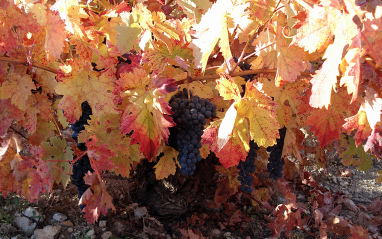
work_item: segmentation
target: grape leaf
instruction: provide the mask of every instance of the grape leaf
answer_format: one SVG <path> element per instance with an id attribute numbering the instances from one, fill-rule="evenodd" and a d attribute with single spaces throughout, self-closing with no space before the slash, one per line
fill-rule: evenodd
<path id="1" fill-rule="evenodd" d="M 8 77 L 9 80 L 4 82 L 1 86 L 0 89 L 0 99 L 6 99 L 11 98 L 11 101 L 14 105 L 23 110 L 27 110 L 26 109 L 28 102 L 28 97 L 32 94 L 31 90 L 36 88 L 30 76 L 25 74 L 25 75 L 18 74 L 14 73 L 10 73 Z"/>
<path id="2" fill-rule="evenodd" d="M 274 8 L 276 7 L 276 1 L 274 0 L 260 0 L 251 2 L 252 4 L 250 13 L 251 13 L 256 21 L 261 25 L 267 22 L 270 18 L 274 12 Z"/>
<path id="3" fill-rule="evenodd" d="M 221 75 L 219 80 L 216 80 L 217 85 L 216 86 L 221 96 L 222 96 L 224 100 L 230 100 L 232 99 L 236 101 L 239 101 L 241 98 L 239 87 L 233 79 L 229 76 L 226 76 L 229 78 L 227 78 L 223 75 Z"/>
<path id="4" fill-rule="evenodd" d="M 196 0 L 177 0 L 177 4 L 181 7 L 182 11 L 186 14 L 188 18 L 195 18 L 196 23 L 199 23 L 201 19 L 203 14 L 205 14 L 212 5 L 210 1 Z"/>
<path id="5" fill-rule="evenodd" d="M 130 102 L 126 107 L 121 117 L 121 134 L 127 134 L 134 130 L 133 134 L 131 136 L 131 144 L 140 143 L 140 152 L 145 154 L 148 159 L 151 160 L 162 141 L 167 141 L 169 133 L 169 128 L 175 125 L 172 119 L 169 115 L 172 114 L 168 102 L 164 102 L 164 97 L 158 92 L 156 94 L 154 90 L 173 83 L 173 80 L 150 79 L 149 75 L 141 68 L 134 68 L 133 72 L 123 73 L 117 83 L 125 90 L 125 97 L 127 96 Z"/>
<path id="6" fill-rule="evenodd" d="M 296 120 L 292 120 L 288 126 L 287 125 L 287 130 L 284 142 L 284 145 L 282 154 L 282 158 L 287 155 L 289 154 L 293 155 L 303 166 L 303 160 L 300 151 L 302 149 L 302 145 L 303 141 L 305 138 L 305 136 L 297 124 Z"/>
<path id="7" fill-rule="evenodd" d="M 89 172 L 84 176 L 84 180 L 86 184 L 90 185 L 90 188 L 85 191 L 80 200 L 79 204 L 86 205 L 86 207 L 81 211 L 85 213 L 84 217 L 91 223 L 94 224 L 98 219 L 102 212 L 105 217 L 109 209 L 111 209 L 115 212 L 116 210 L 112 202 L 113 199 L 108 192 L 107 194 L 106 188 L 105 181 L 99 181 L 97 175 Z"/>
<path id="8" fill-rule="evenodd" d="M 74 123 L 81 115 L 82 112 L 80 107 L 82 102 L 87 101 L 91 107 L 93 115 L 97 117 L 103 114 L 111 113 L 115 114 L 119 112 L 113 102 L 114 96 L 111 92 L 114 86 L 113 78 L 107 77 L 107 71 L 102 71 L 98 73 L 92 70 L 90 62 L 79 60 L 81 59 L 74 58 L 73 60 L 69 60 L 67 65 L 62 65 L 57 73 L 57 79 L 58 83 L 55 89 L 56 93 L 59 94 L 64 95 L 59 104 L 57 109 L 64 110 L 64 114 L 70 123 Z"/>
<path id="9" fill-rule="evenodd" d="M 50 137 L 50 143 L 44 142 L 40 145 L 43 147 L 44 151 L 42 158 L 45 160 L 51 174 L 52 180 L 58 184 L 61 182 L 65 189 L 70 179 L 70 174 L 69 176 L 70 169 L 70 165 L 69 161 L 73 160 L 73 152 L 67 144 L 66 140 L 55 137 Z"/>
<path id="10" fill-rule="evenodd" d="M 371 13 L 369 12 L 365 14 L 365 19 L 363 22 L 363 29 L 362 34 L 364 35 L 365 39 L 362 40 L 368 39 L 368 46 L 363 48 L 363 51 L 375 60 L 373 61 L 377 62 L 382 59 L 382 36 L 381 32 L 382 26 L 382 7 L 380 6 L 376 6 L 375 11 L 375 13 Z"/>
<path id="11" fill-rule="evenodd" d="M 4 52 L 13 53 L 13 49 L 17 48 L 20 42 L 17 38 L 17 34 L 22 40 L 23 39 L 27 39 L 27 33 L 36 33 L 40 31 L 41 27 L 37 22 L 32 13 L 25 13 L 14 4 L 10 3 L 6 9 L 2 8 L 0 10 L 0 21 L 2 26 L 0 29 L 0 53 L 2 56 Z M 18 33 L 16 34 L 12 33 L 16 28 Z"/>
<path id="12" fill-rule="evenodd" d="M 307 17 L 304 22 L 300 23 L 301 26 L 298 29 L 298 33 L 293 38 L 291 45 L 297 45 L 310 53 L 317 51 L 321 52 L 328 46 L 332 43 L 332 37 L 337 27 L 337 25 L 341 17 L 340 11 L 332 7 L 328 6 L 323 6 L 315 5 L 312 10 L 308 13 Z M 339 23 L 339 27 L 345 27 L 341 26 Z"/>
<path id="13" fill-rule="evenodd" d="M 36 128 L 37 122 L 38 117 L 42 119 L 47 121 L 51 119 L 53 115 L 52 114 L 51 103 L 46 95 L 40 94 L 35 94 L 33 95 L 28 97 L 28 100 L 26 106 L 25 122 L 18 122 L 30 133 L 31 133 L 35 132 Z"/>
<path id="14" fill-rule="evenodd" d="M 278 129 L 281 128 L 277 120 L 277 111 L 278 105 L 268 96 L 261 90 L 261 84 L 254 82 L 247 82 L 246 87 L 246 91 L 244 97 L 240 101 L 236 102 L 236 105 L 238 116 L 244 117 L 248 118 L 249 122 L 249 131 L 252 139 L 260 146 L 268 147 L 274 145 L 276 142 L 276 138 L 279 137 Z"/>
<path id="15" fill-rule="evenodd" d="M 22 111 L 11 103 L 11 99 L 5 99 L 7 100 L 0 99 L 0 137 L 4 135 L 5 134 L 12 123 L 12 119 L 16 121 L 18 121 L 22 119 L 24 115 Z"/>
<path id="16" fill-rule="evenodd" d="M 47 56 L 48 60 L 50 55 L 57 58 L 60 58 L 62 52 L 65 45 L 64 43 L 66 38 L 66 33 L 65 26 L 63 22 L 60 18 L 57 13 L 55 15 L 53 12 L 49 12 L 47 15 L 45 45 L 45 50 L 48 57 Z"/>
<path id="17" fill-rule="evenodd" d="M 234 194 L 238 192 L 240 183 L 237 179 L 239 171 L 237 167 L 233 167 L 227 168 L 219 165 L 215 167 L 216 171 L 223 175 L 226 175 L 227 177 L 228 185 L 230 189 L 231 194 Z"/>
<path id="18" fill-rule="evenodd" d="M 326 109 L 330 103 L 330 98 L 332 90 L 337 82 L 337 76 L 339 75 L 338 66 L 342 61 L 345 46 L 350 45 L 356 47 L 352 43 L 355 37 L 360 35 L 356 24 L 354 23 L 349 15 L 339 15 L 336 10 L 330 10 L 330 12 L 335 14 L 330 16 L 334 22 L 329 22 L 334 26 L 326 26 L 326 28 L 334 28 L 329 30 L 336 35 L 333 44 L 328 46 L 323 57 L 325 60 L 320 71 L 319 69 L 311 80 L 312 86 L 312 94 L 310 100 L 310 106 L 317 108 L 322 108 L 324 105 Z M 350 85 L 350 81 L 348 87 L 349 92 L 355 92 L 354 85 Z M 342 18 L 335 19 L 340 16 Z M 325 35 L 325 40 L 328 38 Z M 354 101 L 355 97 L 351 100 Z"/>
<path id="19" fill-rule="evenodd" d="M 277 67 L 277 71 L 275 81 L 277 86 L 285 85 L 288 82 L 294 82 L 301 73 L 307 69 L 308 64 L 303 61 L 304 52 L 302 48 L 295 46 L 289 46 L 290 40 L 285 37 L 283 31 L 287 26 L 287 22 L 286 15 L 280 12 L 277 17 L 278 25 L 277 23 L 276 42 L 277 62 L 276 60 Z"/>
<path id="20" fill-rule="evenodd" d="M 370 148 L 370 152 L 378 157 L 381 155 L 382 155 L 382 130 L 379 129 L 381 127 L 377 127 L 379 128 L 377 129 L 374 129 L 371 134 L 367 139 L 363 146 L 366 153 Z"/>
<path id="21" fill-rule="evenodd" d="M 29 178 L 27 178 L 27 173 L 20 173 L 18 178 L 15 174 L 17 171 L 17 166 L 22 159 L 19 154 L 17 154 L 15 145 L 12 140 L 8 139 L 4 139 L 1 143 L 2 149 L 2 153 L 0 156 L 0 175 L 2 180 L 0 180 L 0 190 L 3 196 L 6 197 L 11 193 L 15 192 L 15 193 L 29 197 L 29 189 L 28 185 Z"/>
<path id="22" fill-rule="evenodd" d="M 36 4 L 28 4 L 28 12 L 35 14 L 33 16 L 36 20 L 41 26 L 46 26 L 47 18 L 47 6 L 43 5 L 45 4 L 38 3 L 34 3 Z"/>
<path id="23" fill-rule="evenodd" d="M 56 128 L 53 122 L 54 121 L 47 121 L 40 119 L 42 118 L 37 118 L 37 124 L 35 132 L 28 137 L 29 141 L 32 145 L 38 146 L 39 145 L 43 142 L 45 142 L 48 138 L 53 137 L 55 136 L 55 132 Z"/>
<path id="24" fill-rule="evenodd" d="M 342 60 L 341 68 L 346 68 L 344 69 L 340 70 L 344 72 L 343 76 L 340 81 L 340 86 L 346 85 L 348 94 L 353 94 L 352 98 L 351 103 L 355 101 L 358 95 L 360 84 L 360 63 L 361 41 L 361 35 L 359 31 L 358 34 L 353 38 L 348 50 L 347 54 L 345 56 Z"/>
<path id="25" fill-rule="evenodd" d="M 97 143 L 97 145 L 101 145 L 103 142 L 107 142 L 109 149 L 113 150 L 116 155 L 115 157 L 111 157 L 111 160 L 115 166 L 114 170 L 116 174 L 120 174 L 126 177 L 129 177 L 132 162 L 137 162 L 140 160 L 140 156 L 139 152 L 138 145 L 130 145 L 130 138 L 120 133 L 120 129 L 119 125 L 120 115 L 108 114 L 110 115 L 103 115 L 97 119 L 91 115 L 91 120 L 88 121 L 88 125 L 85 126 L 85 130 L 80 133 L 78 137 L 78 142 L 86 142 L 86 140 L 94 136 L 102 140 Z"/>
<path id="26" fill-rule="evenodd" d="M 22 159 L 23 159 L 17 166 L 17 170 L 18 172 L 16 177 L 20 177 L 20 173 L 22 175 L 27 171 L 29 180 L 27 182 L 23 182 L 23 185 L 28 186 L 29 193 L 26 197 L 29 202 L 38 202 L 40 194 L 46 193 L 51 191 L 53 186 L 52 179 L 48 167 L 46 163 L 42 158 L 44 152 L 42 147 L 31 146 L 28 151 L 34 156 L 23 156 Z"/>
<path id="27" fill-rule="evenodd" d="M 313 110 L 311 115 L 306 119 L 306 125 L 312 125 L 309 132 L 315 132 L 316 137 L 317 136 L 320 143 L 320 147 L 330 144 L 334 139 L 339 139 L 341 127 L 344 123 L 345 117 L 343 111 L 338 109 L 346 109 L 349 105 L 349 96 L 345 90 L 341 90 L 338 94 L 333 94 L 333 99 L 331 104 L 328 109 L 317 109 Z"/>
<path id="28" fill-rule="evenodd" d="M 181 88 L 188 88 L 194 95 L 198 95 L 201 98 L 210 99 L 214 97 L 213 89 L 209 86 L 205 85 L 198 81 L 192 81 L 191 83 L 187 84 L 183 84 L 182 83 Z"/>
<path id="29" fill-rule="evenodd" d="M 358 167 L 359 170 L 366 171 L 370 170 L 373 162 L 371 158 L 364 150 L 362 146 L 356 146 L 355 141 L 354 139 L 350 137 L 346 138 L 345 137 L 341 137 L 341 147 L 347 148 L 346 149 L 346 150 L 340 154 L 340 158 L 342 158 L 342 162 L 345 166 L 349 166 L 352 165 Z"/>
<path id="30" fill-rule="evenodd" d="M 247 119 L 238 116 L 236 119 L 233 132 L 227 143 L 220 150 L 218 143 L 218 127 L 222 121 L 215 121 L 211 123 L 209 127 L 205 129 L 202 137 L 201 144 L 207 144 L 212 152 L 218 157 L 221 164 L 226 168 L 238 165 L 241 159 L 244 161 L 246 157 L 249 150 L 249 144 L 248 123 Z"/>
<path id="31" fill-rule="evenodd" d="M 142 30 L 139 25 L 136 21 L 137 17 L 134 9 L 133 12 L 129 13 L 130 12 L 123 12 L 120 14 L 122 22 L 124 23 L 117 26 L 116 27 L 116 32 L 117 30 L 118 34 L 116 37 L 117 42 L 116 45 L 117 46 L 119 51 L 123 53 L 128 52 L 132 49 L 133 49 L 135 42 L 136 41 L 138 40 L 138 36 L 141 34 Z"/>
<path id="32" fill-rule="evenodd" d="M 175 175 L 176 171 L 176 164 L 174 160 L 175 159 L 176 160 L 179 154 L 176 150 L 171 147 L 167 146 L 165 146 L 163 150 L 164 156 L 162 156 L 155 166 L 154 165 L 155 171 L 156 179 L 159 180 L 166 178 L 170 175 Z"/>
<path id="33" fill-rule="evenodd" d="M 379 96 L 379 95 L 373 88 L 367 87 L 365 94 L 364 100 L 361 105 L 360 110 L 365 111 L 366 113 L 367 119 L 371 128 L 373 129 L 377 124 L 377 123 L 381 122 L 382 99 Z"/>
<path id="34" fill-rule="evenodd" d="M 366 140 L 371 133 L 372 131 L 368 122 L 366 112 L 362 110 L 360 110 L 356 115 L 349 117 L 345 119 L 346 123 L 342 126 L 344 129 L 344 133 L 348 133 L 356 129 L 357 131 L 355 135 L 354 134 L 355 143 L 357 147 L 365 140 Z"/>
<path id="35" fill-rule="evenodd" d="M 108 148 L 107 148 L 105 144 L 101 145 L 98 145 L 98 139 L 94 134 L 90 139 L 86 141 L 87 151 L 86 151 L 90 161 L 92 168 L 93 170 L 94 168 L 95 173 L 99 175 L 102 170 L 109 170 L 115 167 L 111 161 L 109 159 L 114 156 L 116 156 L 114 152 Z"/>
<path id="36" fill-rule="evenodd" d="M 201 21 L 198 24 L 194 25 L 194 29 L 196 32 L 195 37 L 192 41 L 191 46 L 195 58 L 194 61 L 196 67 L 201 67 L 204 73 L 207 63 L 207 61 L 212 51 L 220 39 L 219 45 L 221 49 L 223 56 L 227 60 L 232 57 L 229 45 L 228 32 L 227 18 L 226 16 L 227 12 L 232 11 L 233 6 L 231 1 L 225 0 L 218 0 L 202 17 Z"/>
<path id="37" fill-rule="evenodd" d="M 382 170 L 380 170 L 376 173 L 378 173 L 378 177 L 376 179 L 376 183 L 381 184 L 382 182 Z"/>

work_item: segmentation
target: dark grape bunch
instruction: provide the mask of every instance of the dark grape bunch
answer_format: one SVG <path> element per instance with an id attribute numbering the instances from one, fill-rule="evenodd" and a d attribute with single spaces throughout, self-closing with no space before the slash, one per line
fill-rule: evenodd
<path id="1" fill-rule="evenodd" d="M 79 194 L 78 197 L 81 198 L 83 194 L 89 187 L 85 182 L 83 178 L 88 171 L 94 172 L 92 168 L 91 169 L 90 161 L 87 155 L 85 155 L 80 159 L 73 165 L 72 172 L 72 182 L 77 188 Z M 77 147 L 84 152 L 87 148 L 85 143 L 78 143 L 78 136 L 81 131 L 85 129 L 85 125 L 90 118 L 89 116 L 93 113 L 88 103 L 86 101 L 81 104 L 82 111 L 82 115 L 78 121 L 71 125 L 71 129 L 73 130 L 72 138 L 77 142 Z M 81 204 L 81 208 L 85 207 Z"/>
<path id="2" fill-rule="evenodd" d="M 202 99 L 194 95 L 190 91 L 190 99 L 188 99 L 188 94 L 187 89 L 184 89 L 171 98 L 170 104 L 174 113 L 173 118 L 177 126 L 171 130 L 171 135 L 176 135 L 176 147 L 179 153 L 178 157 L 178 161 L 181 167 L 181 172 L 186 175 L 193 175 L 196 168 L 196 163 L 202 159 L 199 149 L 202 147 L 201 142 L 201 137 L 203 133 L 204 126 L 209 118 L 216 116 L 216 106 L 211 102 L 206 99 Z"/>
<path id="3" fill-rule="evenodd" d="M 240 62 L 238 65 L 242 71 L 252 70 L 251 69 L 251 65 L 249 63 L 245 62 Z M 255 75 L 256 74 L 249 74 L 251 75 L 246 75 L 240 76 L 246 80 L 244 81 L 248 81 L 248 80 L 252 81 L 254 79 Z"/>
<path id="4" fill-rule="evenodd" d="M 240 62 L 238 65 L 242 71 L 252 70 L 251 69 L 251 64 L 250 64 L 246 62 Z M 244 81 L 248 81 L 248 80 L 252 81 L 256 75 L 257 74 L 249 74 L 251 75 L 246 75 L 240 76 L 246 80 Z M 238 59 L 235 57 L 234 59 L 237 64 Z"/>
<path id="5" fill-rule="evenodd" d="M 240 190 L 244 192 L 251 193 L 252 191 L 252 182 L 254 178 L 249 174 L 255 172 L 255 162 L 257 155 L 256 150 L 260 149 L 259 148 L 257 144 L 253 141 L 250 141 L 250 149 L 247 156 L 245 161 L 240 161 L 239 165 L 237 167 L 239 170 L 239 174 L 238 179 L 241 183 L 241 185 Z"/>
<path id="6" fill-rule="evenodd" d="M 283 149 L 285 136 L 286 132 L 286 127 L 281 128 L 283 129 L 279 129 L 280 139 L 277 139 L 277 144 L 274 145 L 267 148 L 267 151 L 271 153 L 270 154 L 267 167 L 269 174 L 270 177 L 276 180 L 281 177 L 282 177 L 283 165 L 284 167 L 285 162 L 283 158 L 281 158 Z"/>

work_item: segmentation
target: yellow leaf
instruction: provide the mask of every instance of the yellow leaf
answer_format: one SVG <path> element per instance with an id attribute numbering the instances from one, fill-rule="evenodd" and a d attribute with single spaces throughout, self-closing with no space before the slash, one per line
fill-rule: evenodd
<path id="1" fill-rule="evenodd" d="M 277 120 L 277 111 L 278 105 L 268 96 L 261 90 L 261 84 L 255 83 L 247 82 L 246 88 L 246 92 L 243 99 L 242 99 L 236 103 L 237 112 L 241 117 L 245 117 L 249 119 L 249 126 L 251 138 L 260 146 L 268 147 L 273 145 L 276 143 L 276 139 L 279 135 L 278 129 L 281 128 L 279 123 Z"/>
<path id="2" fill-rule="evenodd" d="M 176 171 L 176 164 L 174 160 L 175 159 L 176 160 L 178 156 L 178 152 L 174 149 L 172 147 L 166 146 L 165 146 L 163 150 L 164 156 L 160 158 L 159 162 L 154 166 L 155 170 L 156 179 L 158 180 L 166 178 L 170 175 L 175 175 Z"/>

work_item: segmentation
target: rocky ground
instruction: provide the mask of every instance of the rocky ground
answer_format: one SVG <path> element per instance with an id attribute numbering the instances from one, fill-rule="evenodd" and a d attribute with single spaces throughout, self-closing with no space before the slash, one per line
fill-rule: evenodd
<path id="1" fill-rule="evenodd" d="M 210 212 L 205 211 L 204 218 L 181 217 L 177 218 L 153 216 L 148 208 L 134 201 L 131 188 L 135 188 L 133 179 L 120 178 L 110 173 L 107 177 L 109 191 L 115 199 L 116 213 L 110 213 L 102 218 L 94 225 L 87 223 L 79 209 L 76 188 L 70 184 L 66 190 L 59 186 L 55 188 L 54 192 L 48 195 L 43 195 L 38 204 L 30 204 L 16 195 L 12 195 L 5 199 L 0 196 L 0 238 L 18 239 L 25 238 L 79 238 L 100 238 L 104 239 L 111 238 L 180 238 L 184 235 L 192 235 L 178 228 L 185 228 L 189 224 L 197 225 L 200 220 L 199 229 L 204 235 L 213 238 L 265 238 L 270 237 L 271 233 L 264 218 L 257 213 L 250 215 L 250 221 L 240 223 L 246 227 L 236 231 L 231 227 L 219 226 L 218 222 L 208 222 Z M 317 170 L 316 175 L 323 187 L 335 193 L 342 193 L 349 196 L 359 208 L 368 207 L 372 201 L 382 196 L 382 186 L 374 181 L 377 176 L 377 171 L 382 168 L 381 162 L 375 161 L 371 170 L 367 172 L 363 172 L 351 167 L 346 167 L 334 160 L 331 167 L 323 171 Z M 341 215 L 355 222 L 360 215 L 350 208 L 343 208 Z M 297 229 L 292 238 L 314 238 L 307 234 Z M 207 201 L 213 198 L 214 191 L 210 191 L 210 195 L 205 196 Z M 243 205 L 239 205 L 242 211 L 249 210 Z M 297 195 L 301 200 L 304 195 Z"/>
<path id="2" fill-rule="evenodd" d="M 160 187 L 155 187 L 150 182 L 151 178 L 150 165 L 146 165 L 146 169 L 141 169 L 132 174 L 130 178 L 124 178 L 111 173 L 105 173 L 108 192 L 113 196 L 116 212 L 101 217 L 95 225 L 90 224 L 84 219 L 78 204 L 77 191 L 74 185 L 70 184 L 64 190 L 61 185 L 56 185 L 52 193 L 46 195 L 42 195 L 38 203 L 34 204 L 29 203 L 17 195 L 11 195 L 5 198 L 0 195 L 0 238 L 15 239 L 27 238 L 31 239 L 66 238 L 81 239 L 106 238 L 198 238 L 202 235 L 207 238 L 228 238 L 232 239 L 271 238 L 271 231 L 268 226 L 267 218 L 271 212 L 261 208 L 253 209 L 243 193 L 232 196 L 224 206 L 219 209 L 211 207 L 215 194 L 220 176 L 216 171 L 202 172 L 199 182 L 184 186 L 181 194 L 189 193 L 193 200 L 186 202 L 181 202 L 181 198 L 173 197 L 167 201 L 160 197 L 163 192 Z M 382 185 L 374 183 L 378 171 L 382 169 L 382 161 L 373 160 L 372 169 L 366 172 L 360 171 L 353 167 L 347 167 L 342 164 L 338 154 L 334 151 L 328 156 L 327 169 L 321 169 L 313 167 L 308 169 L 320 186 L 345 199 L 349 198 L 353 203 L 343 204 L 340 215 L 350 221 L 369 229 L 369 233 L 376 238 L 382 238 L 382 223 L 375 225 L 375 208 L 370 210 L 370 205 L 382 196 Z M 319 238 L 319 230 L 294 229 L 290 238 Z M 309 197 L 301 192 L 295 191 L 298 201 L 307 202 Z M 217 162 L 210 156 L 201 168 L 205 168 Z M 286 200 L 277 196 L 271 204 L 276 206 Z M 347 238 L 347 236 L 341 237 L 329 235 L 329 238 Z M 164 180 L 159 186 L 167 184 Z M 281 237 L 286 238 L 283 232 Z M 150 192 L 147 198 L 146 192 Z"/>

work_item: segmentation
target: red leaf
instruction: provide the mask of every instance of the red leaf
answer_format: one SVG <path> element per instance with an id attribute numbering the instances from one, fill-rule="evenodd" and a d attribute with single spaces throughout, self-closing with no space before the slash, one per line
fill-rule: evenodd
<path id="1" fill-rule="evenodd" d="M 112 197 L 108 194 L 106 190 L 105 181 L 99 181 L 97 175 L 89 172 L 84 177 L 85 183 L 91 186 L 85 192 L 81 198 L 79 203 L 87 206 L 81 211 L 85 213 L 84 217 L 91 223 L 94 224 L 98 219 L 101 213 L 106 216 L 108 209 L 112 209 L 115 213 L 116 210 L 112 202 Z"/>
<path id="2" fill-rule="evenodd" d="M 109 170 L 113 168 L 114 168 L 114 164 L 111 162 L 110 158 L 116 155 L 115 154 L 112 150 L 111 150 L 106 147 L 106 144 L 101 145 L 97 146 L 98 140 L 97 138 L 94 134 L 86 143 L 87 148 L 88 146 L 87 154 L 89 157 L 92 168 L 95 170 L 96 174 L 98 174 L 103 170 Z"/>

